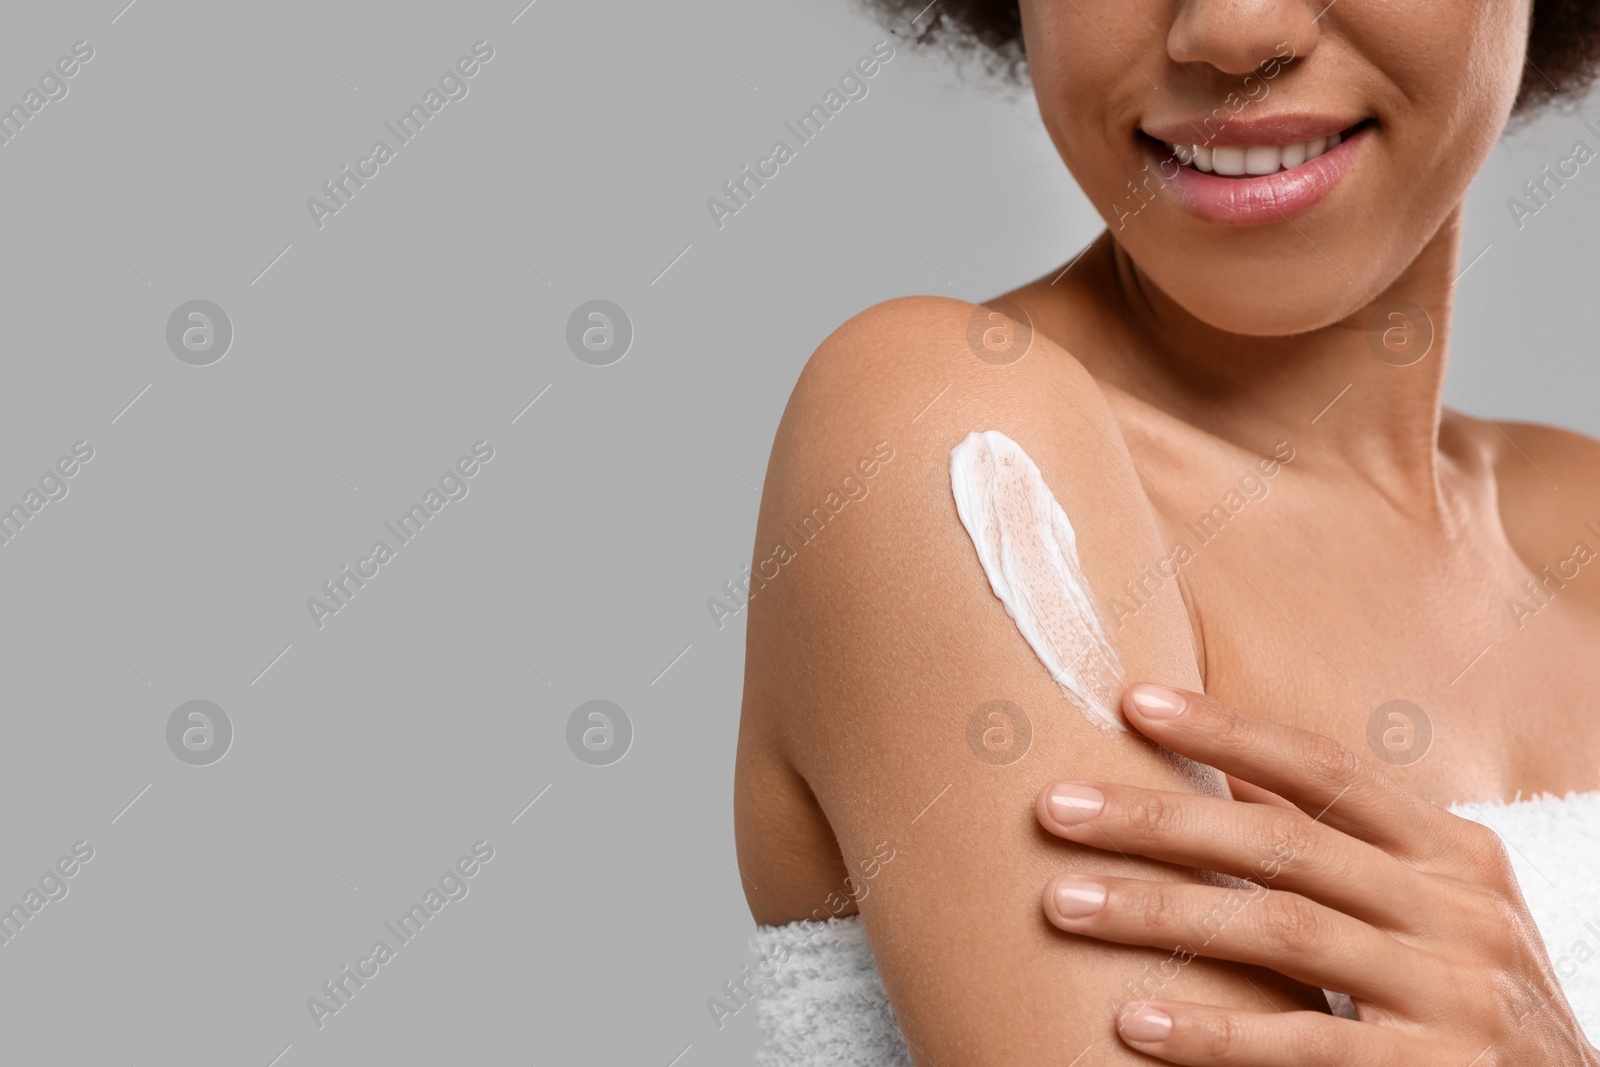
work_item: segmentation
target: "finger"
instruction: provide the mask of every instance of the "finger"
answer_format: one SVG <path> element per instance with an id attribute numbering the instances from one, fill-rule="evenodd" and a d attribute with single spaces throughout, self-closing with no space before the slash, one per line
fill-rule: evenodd
<path id="1" fill-rule="evenodd" d="M 1335 828 L 1406 856 L 1435 856 L 1457 845 L 1450 814 L 1376 771 L 1373 766 L 1328 737 L 1239 712 L 1202 694 L 1139 682 L 1124 693 L 1123 707 L 1134 728 L 1163 746 L 1288 799 L 1303 811 Z"/>
<path id="2" fill-rule="evenodd" d="M 1431 1051 L 1416 1037 L 1401 1031 L 1312 1011 L 1257 1013 L 1172 1001 L 1137 1001 L 1124 1005 L 1118 1017 L 1119 1037 L 1132 1048 L 1167 1062 L 1198 1067 L 1325 1067 L 1329 1064 L 1412 1065 L 1429 1062 Z"/>
<path id="3" fill-rule="evenodd" d="M 1229 875 L 1300 894 L 1362 920 L 1393 928 L 1410 929 L 1417 899 L 1425 899 L 1430 891 L 1425 875 L 1374 846 L 1326 826 L 1294 807 L 1243 803 L 1233 800 L 1107 783 L 1055 782 L 1040 792 L 1035 806 L 1039 822 L 1052 834 L 1083 845 Z"/>
<path id="4" fill-rule="evenodd" d="M 1296 807 L 1291 802 L 1275 793 L 1233 776 L 1224 774 L 1233 799 L 1241 802 L 1274 805 L 1292 808 Z"/>
<path id="5" fill-rule="evenodd" d="M 1049 921 L 1062 930 L 1114 943 L 1172 950 L 1182 964 L 1197 956 L 1264 967 L 1290 978 L 1384 1005 L 1419 996 L 1432 985 L 1411 947 L 1360 921 L 1294 893 L 1275 891 L 1259 884 L 1238 891 L 1191 883 L 1161 883 L 1103 876 L 1060 875 L 1046 886 L 1044 908 Z"/>

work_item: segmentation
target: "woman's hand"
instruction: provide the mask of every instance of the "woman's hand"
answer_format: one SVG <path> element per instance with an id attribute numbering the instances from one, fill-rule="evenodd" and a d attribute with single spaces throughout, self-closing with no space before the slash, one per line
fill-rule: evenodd
<path id="1" fill-rule="evenodd" d="M 1562 992 L 1498 835 L 1424 800 L 1328 738 L 1243 714 L 1201 695 L 1141 683 L 1129 688 L 1122 703 L 1133 726 L 1154 742 L 1236 778 L 1235 796 L 1287 802 L 1254 803 L 1102 783 L 1056 783 L 1040 792 L 1037 817 L 1049 832 L 1080 844 L 1234 876 L 1250 883 L 1239 889 L 1114 877 L 1059 876 L 1045 889 L 1044 908 L 1051 922 L 1063 930 L 1109 942 L 1171 950 L 1146 998 L 1123 1005 L 1118 1023 L 1122 1041 L 1151 1056 L 1175 1064 L 1257 1067 L 1343 1067 L 1347 1064 L 1464 1067 L 1600 1065 L 1600 1053 L 1585 1039 Z M 1351 995 L 1360 1021 L 1315 1012 L 1243 1011 L 1159 999 L 1159 987 L 1195 955 L 1269 968 L 1287 977 Z"/>

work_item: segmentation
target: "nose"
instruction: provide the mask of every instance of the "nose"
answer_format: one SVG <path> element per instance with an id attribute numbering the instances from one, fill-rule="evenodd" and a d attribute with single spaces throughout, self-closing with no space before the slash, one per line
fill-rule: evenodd
<path id="1" fill-rule="evenodd" d="M 1318 0 L 1178 0 L 1178 11 L 1167 38 L 1168 55 L 1178 63 L 1204 63 L 1228 74 L 1246 75 L 1274 56 L 1292 55 L 1298 58 L 1311 54 L 1320 38 L 1319 19 L 1326 6 Z"/>

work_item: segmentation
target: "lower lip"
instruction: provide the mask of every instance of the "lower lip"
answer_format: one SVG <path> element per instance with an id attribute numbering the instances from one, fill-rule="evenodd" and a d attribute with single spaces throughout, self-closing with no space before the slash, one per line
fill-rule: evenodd
<path id="1" fill-rule="evenodd" d="M 1207 221 L 1242 225 L 1282 221 L 1304 213 L 1330 195 L 1353 165 L 1371 129 L 1365 125 L 1347 136 L 1333 149 L 1297 167 L 1262 176 L 1224 177 L 1179 164 L 1177 176 L 1166 178 L 1167 165 L 1157 172 L 1166 180 L 1176 201 L 1188 212 Z M 1168 147 L 1146 139 L 1144 149 L 1161 164 L 1168 160 L 1177 165 Z"/>

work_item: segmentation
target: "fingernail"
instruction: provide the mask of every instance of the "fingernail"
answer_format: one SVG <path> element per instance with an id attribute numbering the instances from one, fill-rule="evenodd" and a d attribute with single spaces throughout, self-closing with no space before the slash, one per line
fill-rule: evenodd
<path id="1" fill-rule="evenodd" d="M 1121 1033 L 1130 1040 L 1138 1042 L 1157 1042 L 1163 1040 L 1170 1035 L 1173 1023 L 1170 1015 L 1156 1008 L 1147 1005 L 1121 1017 L 1119 1026 Z"/>
<path id="2" fill-rule="evenodd" d="M 1139 683 L 1127 690 L 1127 698 L 1132 702 L 1142 715 L 1149 719 L 1164 720 L 1175 718 L 1185 710 L 1186 701 L 1182 694 L 1172 689 L 1147 683 Z"/>
<path id="3" fill-rule="evenodd" d="M 1101 791 L 1091 786 L 1067 783 L 1056 784 L 1048 798 L 1051 816 L 1061 825 L 1070 826 L 1079 824 L 1095 817 L 1104 808 L 1104 797 Z"/>
<path id="4" fill-rule="evenodd" d="M 1063 877 L 1057 883 L 1055 889 L 1055 903 L 1059 916 L 1069 919 L 1082 918 L 1098 912 L 1104 904 L 1107 894 L 1105 885 L 1097 881 L 1073 877 Z"/>

